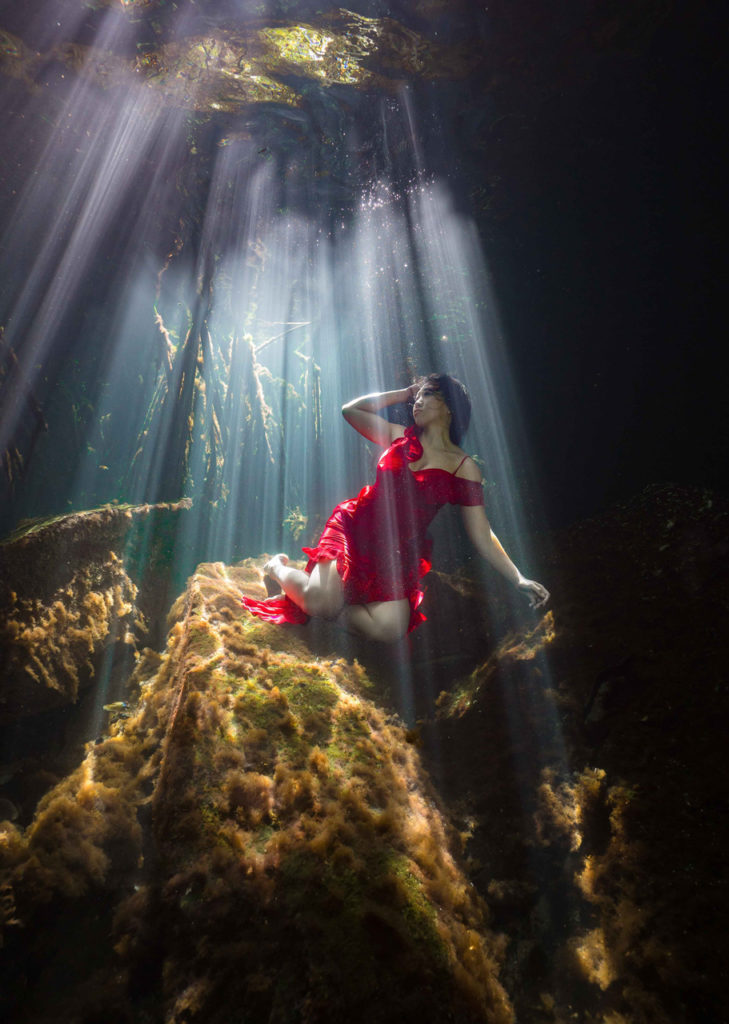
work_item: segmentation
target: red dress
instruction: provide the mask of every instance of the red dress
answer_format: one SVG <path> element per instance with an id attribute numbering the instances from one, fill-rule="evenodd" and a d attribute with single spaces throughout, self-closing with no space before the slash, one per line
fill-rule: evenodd
<path id="1" fill-rule="evenodd" d="M 446 503 L 470 506 L 484 504 L 481 483 L 465 479 L 443 469 L 434 468 L 412 471 L 408 466 L 422 457 L 424 451 L 412 426 L 384 452 L 378 463 L 375 484 L 364 487 L 356 498 L 346 500 L 336 507 L 327 522 L 316 547 L 302 549 L 310 558 L 305 570 L 310 573 L 318 562 L 336 560 L 347 604 L 363 604 L 408 598 L 411 608 L 409 632 L 427 617 L 418 609 L 424 595 L 419 582 L 431 568 L 432 539 L 426 530 L 437 512 Z M 287 596 L 283 595 L 273 600 L 259 601 L 245 597 L 243 605 L 258 617 L 277 623 L 305 623 L 309 617 Z"/>

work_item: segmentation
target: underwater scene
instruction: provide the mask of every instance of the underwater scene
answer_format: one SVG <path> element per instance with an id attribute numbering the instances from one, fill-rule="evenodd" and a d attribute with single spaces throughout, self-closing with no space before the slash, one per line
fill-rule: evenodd
<path id="1" fill-rule="evenodd" d="M 11 1024 L 719 1024 L 729 1021 L 726 720 L 729 709 L 729 445 L 724 378 L 716 366 L 724 293 L 716 268 L 723 243 L 720 86 L 725 26 L 711 6 L 658 0 L 541 5 L 529 0 L 351 0 L 346 7 L 298 0 L 0 0 L 0 1019 Z"/>

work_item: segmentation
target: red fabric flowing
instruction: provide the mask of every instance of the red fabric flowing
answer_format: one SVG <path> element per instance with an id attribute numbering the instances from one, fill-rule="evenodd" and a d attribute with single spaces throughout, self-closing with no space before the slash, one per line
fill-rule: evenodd
<path id="1" fill-rule="evenodd" d="M 356 605 L 407 598 L 411 608 L 409 632 L 427 617 L 419 610 L 424 594 L 419 582 L 430 570 L 432 541 L 426 529 L 443 504 L 472 505 L 484 504 L 481 484 L 436 468 L 412 471 L 408 466 L 422 457 L 423 449 L 412 426 L 384 452 L 378 463 L 375 483 L 364 488 L 356 498 L 345 500 L 333 510 L 315 547 L 301 549 L 309 558 L 306 570 L 309 574 L 317 563 L 334 560 L 343 583 L 346 603 Z M 243 605 L 260 618 L 277 623 L 303 624 L 309 617 L 285 595 L 262 602 L 245 597 Z"/>

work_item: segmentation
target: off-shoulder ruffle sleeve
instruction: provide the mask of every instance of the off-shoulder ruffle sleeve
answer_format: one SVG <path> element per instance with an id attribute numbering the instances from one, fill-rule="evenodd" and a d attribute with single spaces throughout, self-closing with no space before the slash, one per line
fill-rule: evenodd
<path id="1" fill-rule="evenodd" d="M 451 495 L 448 499 L 448 503 L 464 506 L 476 506 L 484 504 L 484 497 L 482 484 L 480 482 L 457 477 L 451 477 Z"/>

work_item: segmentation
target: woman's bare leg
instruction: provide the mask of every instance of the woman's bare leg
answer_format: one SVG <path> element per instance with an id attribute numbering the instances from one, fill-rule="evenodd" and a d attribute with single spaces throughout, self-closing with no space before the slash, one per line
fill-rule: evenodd
<path id="1" fill-rule="evenodd" d="M 408 599 L 378 602 L 361 605 L 344 605 L 337 621 L 346 630 L 379 642 L 393 643 L 405 636 L 409 625 L 411 608 Z"/>
<path id="2" fill-rule="evenodd" d="M 288 557 L 282 553 L 271 558 L 264 567 L 264 572 L 280 583 L 284 593 L 308 615 L 331 619 L 338 617 L 344 605 L 344 597 L 342 583 L 337 571 L 335 560 L 317 563 L 310 574 L 287 565 Z"/>
<path id="3" fill-rule="evenodd" d="M 343 587 L 334 560 L 317 563 L 310 574 L 289 566 L 286 554 L 279 554 L 270 559 L 264 567 L 264 572 L 280 583 L 285 594 L 307 614 L 328 619 L 336 619 L 338 624 L 346 630 L 376 641 L 390 643 L 398 641 L 406 634 L 410 619 L 410 605 L 407 599 L 378 602 L 360 605 L 345 605 Z"/>

